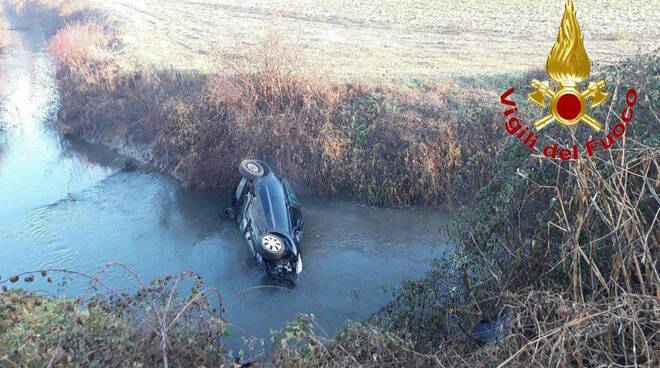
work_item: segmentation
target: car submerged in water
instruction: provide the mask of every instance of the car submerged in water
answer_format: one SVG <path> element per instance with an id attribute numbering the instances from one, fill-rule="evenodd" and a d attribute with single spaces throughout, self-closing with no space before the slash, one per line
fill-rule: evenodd
<path id="1" fill-rule="evenodd" d="M 295 283 L 298 276 L 302 271 L 301 243 L 303 231 L 303 221 L 299 203 L 295 194 L 286 179 L 280 178 L 265 162 L 257 160 L 244 160 L 240 163 L 239 170 L 241 178 L 232 200 L 232 206 L 224 211 L 227 216 L 237 221 L 240 230 L 244 239 L 258 262 L 264 266 L 267 274 L 276 280 L 288 280 Z"/>

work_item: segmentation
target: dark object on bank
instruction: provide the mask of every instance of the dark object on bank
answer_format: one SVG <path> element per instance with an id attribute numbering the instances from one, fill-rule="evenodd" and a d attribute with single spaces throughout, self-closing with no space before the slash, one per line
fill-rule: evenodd
<path id="1" fill-rule="evenodd" d="M 225 215 L 237 221 L 240 230 L 251 251 L 259 263 L 265 267 L 267 274 L 277 280 L 288 280 L 295 283 L 302 270 L 302 262 L 300 245 L 303 231 L 303 221 L 299 203 L 297 198 L 286 179 L 281 179 L 265 162 L 256 160 L 243 160 L 238 168 L 242 176 L 232 200 L 232 206 L 224 211 Z"/>
<path id="2" fill-rule="evenodd" d="M 240 358 L 235 358 L 234 363 L 234 367 L 237 368 L 249 368 L 254 366 L 254 361 L 250 361 L 243 363 L 240 362 Z"/>
<path id="3" fill-rule="evenodd" d="M 504 315 L 504 316 L 497 320 L 492 321 L 486 320 L 482 320 L 477 323 L 472 332 L 472 335 L 474 339 L 481 343 L 488 343 L 500 340 L 502 338 L 508 333 L 509 325 L 509 319 L 508 315 Z"/>

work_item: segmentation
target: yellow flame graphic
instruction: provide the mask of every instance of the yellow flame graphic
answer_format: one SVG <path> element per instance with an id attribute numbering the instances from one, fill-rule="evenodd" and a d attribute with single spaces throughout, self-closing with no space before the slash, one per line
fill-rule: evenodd
<path id="1" fill-rule="evenodd" d="M 556 82 L 566 86 L 570 85 L 574 85 L 582 81 L 589 75 L 590 69 L 590 61 L 583 45 L 583 37 L 580 30 L 572 0 L 568 0 L 557 37 L 557 41 L 553 47 L 546 61 L 546 70 L 549 76 Z"/>

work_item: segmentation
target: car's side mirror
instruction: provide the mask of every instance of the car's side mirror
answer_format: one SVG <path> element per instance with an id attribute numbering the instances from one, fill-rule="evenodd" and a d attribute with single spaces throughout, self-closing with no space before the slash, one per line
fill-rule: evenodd
<path id="1" fill-rule="evenodd" d="M 297 243 L 300 243 L 302 240 L 302 231 L 300 230 L 295 230 L 294 233 L 294 237 Z"/>

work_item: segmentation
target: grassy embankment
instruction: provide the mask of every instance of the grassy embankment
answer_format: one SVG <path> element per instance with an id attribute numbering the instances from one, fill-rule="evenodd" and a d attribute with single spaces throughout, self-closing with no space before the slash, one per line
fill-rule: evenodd
<path id="1" fill-rule="evenodd" d="M 518 367 L 575 366 L 657 366 L 660 362 L 660 279 L 658 271 L 660 160 L 660 84 L 658 55 L 650 55 L 624 61 L 594 77 L 604 77 L 609 81 L 626 81 L 609 89 L 620 96 L 632 85 L 640 92 L 634 120 L 627 128 L 625 140 L 617 142 L 611 151 L 576 162 L 559 163 L 545 159 L 531 160 L 527 149 L 516 141 L 510 141 L 494 154 L 499 170 L 488 173 L 488 183 L 479 189 L 476 198 L 478 205 L 459 208 L 453 224 L 459 252 L 455 258 L 439 262 L 423 280 L 404 284 L 385 312 L 367 321 L 350 325 L 329 343 L 306 316 L 289 325 L 295 338 L 282 343 L 277 362 L 283 365 L 312 366 L 345 366 L 359 363 L 364 365 L 493 367 L 502 364 Z M 506 315 L 511 317 L 506 336 L 495 344 L 479 345 L 470 336 L 470 331 L 478 319 L 494 319 Z M 620 97 L 596 115 L 610 127 L 617 123 L 624 104 Z M 473 170 L 482 166 L 478 155 L 463 170 Z M 510 82 L 519 87 L 529 82 L 527 77 Z M 568 145 L 571 139 L 565 130 L 560 144 Z M 590 132 L 582 132 L 575 138 L 583 143 Z M 523 116 L 531 116 L 533 110 L 523 105 Z M 462 185 L 460 171 L 456 183 Z"/>
<path id="2" fill-rule="evenodd" d="M 384 205 L 405 205 L 413 203 L 438 204 L 446 200 L 451 179 L 471 154 L 490 151 L 501 139 L 494 96 L 481 90 L 441 85 L 411 88 L 355 82 L 343 83 L 328 81 L 296 67 L 299 61 L 270 39 L 253 54 L 244 55 L 242 66 L 235 71 L 204 74 L 172 70 L 154 70 L 149 67 L 125 67 L 113 47 L 113 38 L 106 36 L 101 25 L 91 22 L 76 22 L 63 27 L 48 43 L 59 64 L 58 76 L 62 106 L 58 126 L 63 133 L 89 139 L 114 139 L 119 136 L 129 145 L 146 145 L 151 148 L 153 164 L 165 172 L 173 174 L 189 188 L 227 191 L 237 180 L 237 162 L 246 157 L 265 158 L 294 182 L 319 194 L 350 193 L 361 202 Z M 473 187 L 479 187 L 479 173 L 475 173 Z"/>
<path id="3" fill-rule="evenodd" d="M 498 95 L 511 84 L 520 91 L 533 76 L 464 81 L 463 85 L 427 85 L 414 88 L 328 81 L 298 68 L 296 58 L 267 43 L 261 52 L 243 56 L 252 62 L 230 73 L 196 74 L 123 65 L 113 38 L 102 25 L 86 20 L 63 27 L 48 45 L 59 62 L 58 76 L 62 100 L 59 127 L 65 133 L 92 139 L 121 135 L 128 143 L 151 145 L 154 165 L 179 177 L 187 186 L 202 189 L 227 189 L 234 181 L 236 162 L 247 155 L 266 158 L 295 181 L 323 195 L 347 191 L 363 202 L 392 205 L 415 203 L 437 204 L 448 200 L 458 209 L 454 232 L 459 250 L 456 258 L 441 262 L 421 281 L 404 284 L 386 311 L 365 322 L 351 324 L 334 339 L 321 336 L 310 316 L 295 320 L 276 339 L 275 364 L 285 366 L 399 365 L 404 366 L 495 366 L 504 362 L 517 366 L 590 366 L 602 364 L 657 366 L 660 361 L 660 282 L 657 259 L 660 174 L 658 168 L 660 86 L 657 56 L 640 56 L 601 70 L 594 78 L 606 77 L 615 96 L 620 96 L 632 85 L 640 92 L 633 124 L 612 150 L 591 159 L 565 163 L 529 159 L 529 152 L 514 140 L 504 138 Z M 494 318 L 506 312 L 510 317 L 510 333 L 498 343 L 480 346 L 471 339 L 468 331 L 480 318 Z M 623 107 L 621 96 L 595 115 L 612 127 Z M 523 115 L 529 122 L 540 113 L 518 99 Z M 548 136 L 569 138 L 569 132 L 555 126 L 547 129 Z M 579 130 L 578 141 L 583 142 L 588 131 Z M 461 199 L 474 198 L 475 206 Z"/>

